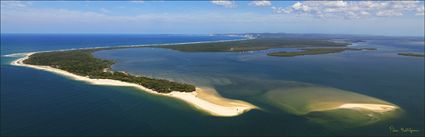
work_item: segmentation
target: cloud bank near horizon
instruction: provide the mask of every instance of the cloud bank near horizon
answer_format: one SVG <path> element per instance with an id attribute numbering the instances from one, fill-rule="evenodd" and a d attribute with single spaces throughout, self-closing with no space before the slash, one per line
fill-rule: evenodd
<path id="1" fill-rule="evenodd" d="M 81 33 L 196 33 L 232 33 L 255 32 L 277 32 L 300 33 L 328 33 L 351 34 L 394 35 L 413 35 L 424 36 L 423 17 L 424 8 L 423 2 L 411 1 L 389 2 L 390 1 L 378 2 L 356 1 L 349 2 L 343 1 L 322 1 L 289 2 L 282 4 L 275 1 L 262 0 L 245 2 L 220 0 L 207 2 L 181 2 L 180 8 L 173 3 L 158 10 L 158 6 L 166 5 L 167 2 L 131 1 L 110 3 L 111 6 L 97 7 L 88 6 L 84 9 L 73 9 L 65 6 L 61 7 L 49 7 L 44 3 L 24 1 L 1 1 L 1 32 L 40 32 L 53 33 L 58 32 Z M 128 11 L 129 7 L 122 7 L 123 3 L 128 3 L 141 12 Z M 61 2 L 49 2 L 46 4 L 61 4 Z M 194 5 L 200 5 L 199 9 L 195 9 Z M 91 2 L 75 2 L 88 4 Z M 103 4 L 109 2 L 96 2 Z M 64 5 L 72 5 L 68 3 Z"/>
<path id="2" fill-rule="evenodd" d="M 424 16 L 424 5 L 419 1 L 349 1 L 351 2 L 343 1 L 308 1 L 304 2 L 298 2 L 288 7 L 271 7 L 275 13 L 292 14 L 298 14 L 311 15 L 316 16 L 321 18 L 325 18 L 338 16 L 348 18 L 360 18 L 376 16 L 381 17 L 387 17 L 402 16 L 408 14 L 414 14 L 417 16 Z"/>

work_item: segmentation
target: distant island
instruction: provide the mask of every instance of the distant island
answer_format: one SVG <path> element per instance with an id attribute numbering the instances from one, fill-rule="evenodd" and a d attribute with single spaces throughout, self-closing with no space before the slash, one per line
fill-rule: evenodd
<path id="1" fill-rule="evenodd" d="M 271 56 L 286 57 L 290 57 L 308 55 L 314 55 L 323 54 L 336 53 L 345 51 L 350 50 L 356 51 L 363 50 L 377 50 L 373 48 L 343 48 L 339 47 L 337 48 L 306 48 L 300 49 L 303 51 L 299 51 L 289 52 L 285 51 L 269 53 L 267 55 Z"/>
<path id="2" fill-rule="evenodd" d="M 398 55 L 405 56 L 418 57 L 425 57 L 425 54 L 421 53 L 398 53 Z"/>
<path id="3" fill-rule="evenodd" d="M 245 40 L 241 41 L 216 42 L 205 43 L 189 44 L 174 45 L 152 46 L 153 47 L 166 48 L 180 51 L 185 52 L 241 52 L 250 51 L 265 50 L 275 48 L 296 48 L 319 47 L 345 47 L 351 43 L 340 43 L 327 40 L 319 39 L 305 39 L 297 38 L 275 37 L 270 37 L 264 36 L 258 38 Z"/>
<path id="4" fill-rule="evenodd" d="M 350 44 L 356 42 L 365 42 L 362 40 L 347 40 L 344 42 L 336 42 L 329 39 L 323 38 L 297 38 L 289 37 L 285 35 L 259 34 L 255 34 L 256 37 L 249 35 L 249 39 L 241 41 L 214 42 L 206 43 L 187 44 L 173 45 L 150 46 L 156 48 L 163 48 L 175 50 L 185 52 L 242 52 L 264 50 L 278 48 L 297 48 L 302 51 L 295 51 L 291 52 L 283 51 L 267 53 L 268 56 L 287 57 L 292 57 L 306 55 L 314 55 L 334 53 L 348 51 L 377 50 L 374 48 L 352 48 L 346 47 Z"/>

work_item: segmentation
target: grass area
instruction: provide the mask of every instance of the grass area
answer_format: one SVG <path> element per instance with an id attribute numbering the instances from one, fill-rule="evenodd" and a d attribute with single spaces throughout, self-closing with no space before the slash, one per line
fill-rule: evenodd
<path id="1" fill-rule="evenodd" d="M 419 57 L 425 57 L 425 54 L 421 53 L 398 53 L 398 55 L 405 56 Z"/>
<path id="2" fill-rule="evenodd" d="M 173 45 L 155 46 L 155 47 L 171 49 L 186 52 L 236 52 L 249 51 L 264 50 L 274 48 L 294 48 L 317 47 L 345 47 L 349 43 L 338 43 L 326 40 L 306 39 L 301 39 L 279 38 L 259 38 L 257 39 L 253 39 L 238 41 L 219 42 L 191 44 Z"/>
<path id="3" fill-rule="evenodd" d="M 90 49 L 86 50 L 79 50 L 63 51 L 49 52 L 37 53 L 30 56 L 29 58 L 23 62 L 27 64 L 48 66 L 56 68 L 63 70 L 82 76 L 98 79 L 111 79 L 118 80 L 126 82 L 135 83 L 141 85 L 145 87 L 161 93 L 168 93 L 174 91 L 186 92 L 190 92 L 195 91 L 195 86 L 187 84 L 175 82 L 167 80 L 160 79 L 156 79 L 140 76 L 135 76 L 122 72 L 118 72 L 108 71 L 114 62 L 110 60 L 105 60 L 96 58 L 91 54 L 95 51 L 102 50 L 100 49 Z"/>
<path id="4" fill-rule="evenodd" d="M 375 50 L 377 49 L 369 48 L 350 48 L 342 47 L 339 47 L 335 48 L 305 48 L 300 50 L 302 51 L 288 52 L 284 51 L 278 52 L 269 53 L 266 55 L 270 56 L 287 57 L 301 56 L 308 55 L 328 54 L 332 53 L 336 53 L 345 51 L 349 50 L 353 50 L 357 51 L 362 50 Z"/>

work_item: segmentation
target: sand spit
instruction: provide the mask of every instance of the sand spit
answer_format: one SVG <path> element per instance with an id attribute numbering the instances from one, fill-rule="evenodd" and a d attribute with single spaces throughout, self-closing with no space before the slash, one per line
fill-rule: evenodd
<path id="1" fill-rule="evenodd" d="M 109 79 L 91 79 L 87 77 L 76 75 L 72 73 L 59 69 L 48 66 L 31 65 L 23 63 L 24 60 L 28 59 L 30 55 L 31 55 L 37 52 L 30 52 L 32 53 L 19 54 L 24 56 L 10 63 L 12 65 L 32 68 L 35 69 L 42 70 L 58 74 L 64 76 L 68 77 L 75 80 L 82 81 L 95 85 L 116 86 L 120 86 L 133 87 L 147 92 L 153 94 L 157 95 L 170 97 L 178 99 L 183 101 L 189 104 L 198 109 L 206 112 L 214 116 L 228 117 L 235 116 L 242 114 L 252 109 L 256 109 L 257 107 L 247 102 L 242 101 L 238 100 L 229 99 L 222 97 L 212 89 L 206 87 L 205 89 L 197 87 L 196 91 L 188 93 L 174 91 L 170 93 L 159 93 L 157 92 L 137 84 L 125 82 Z"/>
<path id="2" fill-rule="evenodd" d="M 369 110 L 375 112 L 382 113 L 397 110 L 395 109 L 399 109 L 398 108 L 397 106 L 382 104 L 372 104 L 354 103 L 349 103 L 341 105 L 335 109 L 364 109 Z"/>
<path id="3" fill-rule="evenodd" d="M 371 112 L 380 113 L 384 113 L 394 111 L 401 108 L 397 107 L 399 106 L 386 104 L 376 103 L 345 103 L 339 102 L 341 103 L 332 103 L 317 105 L 311 108 L 309 112 L 316 112 L 334 110 L 341 109 L 360 110 L 366 110 Z"/>

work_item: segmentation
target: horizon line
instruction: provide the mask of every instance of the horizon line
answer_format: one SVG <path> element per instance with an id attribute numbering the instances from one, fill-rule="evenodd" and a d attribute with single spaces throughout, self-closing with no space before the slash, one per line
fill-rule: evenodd
<path id="1" fill-rule="evenodd" d="M 76 32 L 62 33 L 42 32 L 0 32 L 1 36 L 3 34 L 47 34 L 68 35 L 226 35 L 255 34 L 285 34 L 306 35 L 337 35 L 358 36 L 365 36 L 386 37 L 421 37 L 425 39 L 425 35 L 390 35 L 370 34 L 351 34 L 331 33 L 300 33 L 280 32 L 252 32 L 232 33 L 90 33 L 84 32 L 74 33 Z"/>

